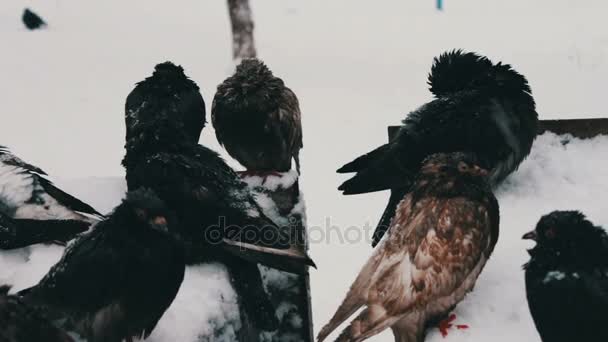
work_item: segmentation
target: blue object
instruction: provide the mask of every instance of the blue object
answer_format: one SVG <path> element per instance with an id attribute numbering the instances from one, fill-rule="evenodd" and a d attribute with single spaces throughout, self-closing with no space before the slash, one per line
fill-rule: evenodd
<path id="1" fill-rule="evenodd" d="M 443 10 L 443 0 L 437 0 L 437 1 L 436 5 L 438 10 Z"/>

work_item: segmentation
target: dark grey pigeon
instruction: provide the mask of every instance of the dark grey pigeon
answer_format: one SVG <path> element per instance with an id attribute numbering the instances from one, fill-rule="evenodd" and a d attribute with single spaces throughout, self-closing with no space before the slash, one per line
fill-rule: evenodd
<path id="1" fill-rule="evenodd" d="M 140 189 L 127 194 L 126 199 L 103 221 L 95 225 L 90 232 L 83 235 L 67 248 L 62 258 L 36 286 L 20 292 L 26 303 L 39 307 L 47 311 L 51 317 L 63 320 L 67 329 L 76 331 L 90 342 L 120 342 L 142 336 L 147 338 L 174 299 L 183 280 L 185 268 L 183 246 L 169 228 L 175 223 L 172 214 L 161 200 L 151 190 Z"/>
<path id="2" fill-rule="evenodd" d="M 526 291 L 529 308 L 536 327 L 543 342 L 600 341 L 608 341 L 608 331 L 604 325 L 608 316 L 608 236 L 603 228 L 594 225 L 579 211 L 555 211 L 542 217 L 534 230 L 524 235 L 523 238 L 536 241 L 536 246 L 528 251 L 530 255 L 530 261 L 524 265 Z"/>

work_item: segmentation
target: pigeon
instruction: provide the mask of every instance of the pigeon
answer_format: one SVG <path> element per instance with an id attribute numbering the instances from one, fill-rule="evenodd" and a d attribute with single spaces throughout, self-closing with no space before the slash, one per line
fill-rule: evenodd
<path id="1" fill-rule="evenodd" d="M 199 144 L 193 144 L 189 142 L 181 122 L 162 118 L 156 120 L 156 124 L 148 123 L 140 125 L 143 131 L 137 133 L 141 138 L 126 143 L 127 151 L 122 163 L 126 170 L 127 185 L 129 189 L 148 187 L 154 190 L 177 214 L 180 221 L 179 232 L 190 245 L 188 249 L 194 259 L 198 253 L 207 254 L 216 252 L 217 248 L 235 251 L 234 247 L 243 251 L 243 257 L 257 258 L 260 254 L 269 253 L 274 257 L 263 260 L 269 266 L 290 272 L 301 273 L 306 271 L 305 265 L 315 265 L 310 258 L 291 248 L 291 237 L 286 235 L 272 220 L 265 215 L 247 186 L 216 152 Z"/>
<path id="2" fill-rule="evenodd" d="M 0 288 L 0 328 L 0 341 L 5 342 L 31 342 L 35 341 L 56 342 L 74 342 L 74 340 L 65 332 L 57 328 L 37 310 L 25 304 L 18 296 L 12 295 L 8 295 L 11 286 L 3 284 Z"/>
<path id="3" fill-rule="evenodd" d="M 46 26 L 48 26 L 47 25 L 43 19 L 41 18 L 35 13 L 28 8 L 26 8 L 23 13 L 22 18 L 22 20 L 24 24 L 29 30 L 33 30 L 42 28 Z"/>
<path id="4" fill-rule="evenodd" d="M 0 250 L 16 249 L 39 243 L 57 242 L 61 244 L 70 240 L 77 235 L 89 229 L 90 223 L 84 221 L 72 220 L 43 220 L 21 219 L 14 219 L 0 212 Z"/>
<path id="5" fill-rule="evenodd" d="M 186 76 L 182 67 L 168 61 L 156 65 L 153 75 L 138 83 L 128 96 L 125 105 L 126 141 L 136 138 L 132 135 L 133 127 L 142 121 L 147 121 L 160 117 L 170 117 L 174 120 L 180 120 L 184 124 L 185 132 L 193 143 L 198 143 L 201 132 L 206 123 L 206 116 L 205 103 L 197 84 Z"/>
<path id="6" fill-rule="evenodd" d="M 605 328 L 606 317 L 608 317 L 608 236 L 602 228 L 594 225 L 580 211 L 555 211 L 542 217 L 533 231 L 525 234 L 522 238 L 536 241 L 536 246 L 528 251 L 531 257 L 529 262 L 524 265 L 526 291 L 529 308 L 537 330 L 543 342 L 598 341 L 608 341 L 608 332 Z"/>
<path id="7" fill-rule="evenodd" d="M 177 231 L 185 245 L 187 263 L 217 261 L 224 263 L 229 269 L 235 289 L 241 299 L 248 317 L 256 321 L 256 325 L 266 331 L 275 330 L 278 324 L 273 306 L 264 290 L 257 264 L 261 263 L 268 266 L 293 273 L 306 273 L 308 265 L 315 266 L 312 260 L 290 243 L 291 237 L 264 214 L 247 186 L 217 153 L 195 142 L 182 113 L 171 115 L 146 115 L 127 127 L 126 153 L 123 160 L 128 188 L 151 187 L 175 211 L 180 223 Z M 157 113 L 167 113 L 173 106 L 170 101 L 158 102 Z M 199 127 L 197 136 L 203 128 Z"/>
<path id="8" fill-rule="evenodd" d="M 103 216 L 92 207 L 55 186 L 51 181 L 46 178 L 47 174 L 41 169 L 22 160 L 10 152 L 6 147 L 0 146 L 0 213 L 7 218 L 33 220 L 54 220 L 54 222 L 38 223 L 25 221 L 24 225 L 12 225 L 16 230 L 20 227 L 31 227 L 28 233 L 13 231 L 13 238 L 15 234 L 20 236 L 21 243 L 26 245 L 45 241 L 39 240 L 44 236 L 62 236 L 64 241 L 71 239 L 73 235 L 61 233 L 71 231 L 78 226 L 82 227 L 73 233 L 83 232 L 91 224 L 99 221 Z M 57 232 L 44 233 L 45 225 L 49 229 L 57 229 Z M 80 221 L 87 224 L 77 224 L 72 221 Z M 66 221 L 64 227 L 60 221 Z M 2 222 L 9 222 L 6 218 Z M 34 236 L 28 237 L 31 232 Z M 26 241 L 31 238 L 31 242 Z"/>
<path id="9" fill-rule="evenodd" d="M 19 292 L 25 302 L 48 311 L 51 317 L 66 318 L 65 324 L 90 342 L 118 342 L 142 336 L 147 338 L 175 297 L 184 278 L 185 262 L 183 247 L 170 228 L 175 222 L 172 214 L 161 200 L 149 189 L 139 189 L 128 193 L 120 205 L 104 220 L 94 226 L 90 232 L 82 235 L 69 246 L 60 260 L 38 284 L 31 288 Z"/>
<path id="10" fill-rule="evenodd" d="M 335 329 L 361 308 L 361 312 L 339 336 L 336 341 L 363 341 L 391 327 L 397 342 L 424 342 L 426 328 L 441 320 L 472 290 L 476 280 L 490 256 L 498 239 L 499 219 L 498 204 L 487 181 L 488 171 L 479 167 L 474 155 L 458 152 L 447 154 L 434 154 L 425 159 L 409 194 L 405 196 L 399 204 L 387 235 L 363 267 L 350 289 L 346 297 L 328 324 L 319 331 L 318 341 L 322 341 Z M 450 326 L 441 324 L 442 330 Z"/>
<path id="11" fill-rule="evenodd" d="M 391 189 L 391 197 L 374 233 L 372 245 L 376 246 L 389 226 L 397 205 L 408 191 L 412 181 L 425 157 L 433 153 L 463 151 L 474 153 L 483 167 L 489 170 L 489 181 L 492 186 L 497 185 L 516 169 L 529 153 L 537 132 L 538 118 L 533 97 L 526 78 L 517 72 L 509 64 L 493 63 L 487 58 L 474 53 L 455 50 L 435 58 L 428 81 L 435 99 L 408 114 L 393 140 L 341 167 L 337 173 L 357 173 L 338 187 L 345 195 L 365 193 Z"/>
<path id="12" fill-rule="evenodd" d="M 248 172 L 266 173 L 271 172 L 288 172 L 291 168 L 293 159 L 299 174 L 300 170 L 299 151 L 303 147 L 301 117 L 298 99 L 293 91 L 287 87 L 281 79 L 273 75 L 270 69 L 260 60 L 254 58 L 243 60 L 237 67 L 235 73 L 218 86 L 212 105 L 212 121 L 218 142 L 225 147 L 228 153 L 246 168 Z"/>

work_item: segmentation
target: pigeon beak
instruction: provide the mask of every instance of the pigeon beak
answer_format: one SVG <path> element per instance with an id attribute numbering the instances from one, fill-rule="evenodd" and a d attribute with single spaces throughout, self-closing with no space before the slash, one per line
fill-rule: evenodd
<path id="1" fill-rule="evenodd" d="M 165 217 L 163 216 L 157 216 L 155 217 L 149 221 L 150 225 L 156 230 L 163 232 L 168 232 L 167 221 Z"/>
<path id="2" fill-rule="evenodd" d="M 537 234 L 534 230 L 527 233 L 522 236 L 522 239 L 528 240 L 532 240 L 536 241 L 537 239 Z"/>

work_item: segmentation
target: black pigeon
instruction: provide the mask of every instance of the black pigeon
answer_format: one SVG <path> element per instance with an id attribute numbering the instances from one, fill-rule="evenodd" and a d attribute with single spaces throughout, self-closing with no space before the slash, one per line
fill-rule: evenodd
<path id="1" fill-rule="evenodd" d="M 25 26 L 30 30 L 40 29 L 41 28 L 46 26 L 47 25 L 44 20 L 35 13 L 28 8 L 26 8 L 23 13 L 22 18 L 22 20 Z"/>
<path id="2" fill-rule="evenodd" d="M 292 158 L 295 162 L 297 171 L 300 172 L 299 150 L 303 147 L 301 117 L 298 99 L 292 90 L 288 88 L 280 78 L 276 77 L 264 63 L 257 59 L 245 59 L 237 67 L 235 73 L 218 86 L 212 105 L 212 120 L 217 139 L 226 149 L 228 153 L 250 171 L 257 172 L 285 172 L 291 169 Z"/>
<path id="3" fill-rule="evenodd" d="M 184 125 L 186 136 L 194 143 L 198 143 L 201 132 L 206 122 L 206 115 L 205 104 L 198 85 L 184 74 L 184 70 L 181 66 L 177 66 L 170 62 L 164 62 L 155 66 L 155 70 L 151 76 L 138 83 L 128 96 L 125 105 L 126 138 L 127 142 L 136 137 L 133 133 L 133 127 L 144 121 L 165 117 L 181 121 Z"/>
<path id="4" fill-rule="evenodd" d="M 483 167 L 490 171 L 489 182 L 495 186 L 517 168 L 529 153 L 537 131 L 538 121 L 535 105 L 527 80 L 509 65 L 500 63 L 494 64 L 487 58 L 471 53 L 456 50 L 441 55 L 435 59 L 429 77 L 430 90 L 436 98 L 409 114 L 393 140 L 341 167 L 337 173 L 357 173 L 338 188 L 345 194 L 357 194 L 390 189 L 392 195 L 373 236 L 373 247 L 377 244 L 389 226 L 397 205 L 407 191 L 424 158 L 432 153 L 462 151 L 474 153 Z"/>
<path id="5" fill-rule="evenodd" d="M 47 309 L 53 317 L 67 318 L 66 326 L 74 329 L 90 342 L 104 341 L 117 342 L 139 336 L 148 337 L 176 295 L 184 277 L 185 263 L 183 248 L 169 229 L 173 223 L 171 214 L 161 200 L 150 190 L 141 189 L 129 193 L 120 205 L 103 221 L 94 226 L 91 232 L 83 235 L 67 248 L 62 258 L 37 285 L 20 293 L 26 302 Z"/>
<path id="6" fill-rule="evenodd" d="M 536 241 L 536 246 L 528 251 L 531 257 L 529 262 L 524 265 L 528 305 L 538 331 L 543 342 L 600 341 L 608 341 L 608 331 L 605 326 L 608 315 L 608 235 L 601 227 L 595 226 L 579 211 L 555 211 L 542 217 L 534 230 L 522 237 Z"/>
<path id="7" fill-rule="evenodd" d="M 445 317 L 473 288 L 478 277 L 490 257 L 497 242 L 499 233 L 499 211 L 498 204 L 487 182 L 487 171 L 479 167 L 476 160 L 470 155 L 462 153 L 440 154 L 426 158 L 410 193 L 403 198 L 399 205 L 387 237 L 363 267 L 350 289 L 345 299 L 328 324 L 321 329 L 317 341 L 322 341 L 335 329 L 356 312 L 360 312 L 336 340 L 342 342 L 356 342 L 365 340 L 390 327 L 397 342 L 423 342 L 426 328 Z M 440 324 L 440 329 L 445 335 L 450 325 Z"/>
<path id="8" fill-rule="evenodd" d="M 72 338 L 64 332 L 56 327 L 42 315 L 39 311 L 27 305 L 17 296 L 8 294 L 11 286 L 3 285 L 0 289 L 0 341 L 5 342 L 32 342 L 36 341 L 55 342 L 75 342 Z"/>
<path id="9" fill-rule="evenodd" d="M 6 147 L 0 146 L 0 213 L 7 217 L 17 219 L 42 220 L 57 220 L 53 222 L 48 222 L 47 229 L 57 229 L 57 233 L 49 232 L 48 236 L 56 236 L 69 231 L 76 227 L 73 222 L 66 222 L 66 226 L 62 226 L 60 221 L 84 221 L 87 225 L 98 221 L 103 216 L 89 205 L 58 188 L 46 178 L 47 174 L 42 169 L 25 162 L 8 151 Z M 31 238 L 31 243 L 27 243 L 28 236 L 23 232 L 19 233 L 21 242 L 28 244 L 43 242 L 39 239 L 46 234 L 43 225 L 27 224 L 23 225 L 32 227 L 31 233 L 36 233 Z M 63 240 L 68 240 L 74 236 L 66 236 Z M 78 232 L 85 230 L 86 226 L 82 225 L 83 229 Z M 12 226 L 18 228 L 20 224 Z"/>
<path id="10" fill-rule="evenodd" d="M 76 220 L 43 220 L 21 219 L 14 219 L 0 212 L 0 249 L 13 249 L 25 247 L 34 244 L 41 243 L 56 242 L 60 243 L 69 241 L 78 234 L 84 232 L 90 227 L 90 223 Z"/>
<path id="11" fill-rule="evenodd" d="M 153 122 L 142 122 L 136 125 L 138 138 L 127 142 L 127 152 L 122 164 L 126 169 L 127 184 L 129 189 L 148 187 L 156 191 L 159 195 L 177 214 L 180 219 L 179 232 L 190 245 L 188 249 L 192 258 L 196 259 L 199 254 L 206 255 L 215 252 L 213 247 L 219 247 L 230 251 L 241 250 L 238 254 L 245 258 L 251 258 L 256 262 L 263 262 L 269 266 L 291 272 L 301 273 L 305 271 L 305 265 L 313 265 L 312 260 L 291 248 L 290 239 L 272 220 L 266 217 L 246 185 L 217 153 L 199 144 L 192 144 L 186 136 L 182 122 L 161 118 Z M 270 253 L 274 257 L 258 260 L 266 253 Z"/>

